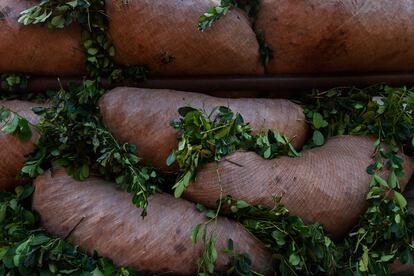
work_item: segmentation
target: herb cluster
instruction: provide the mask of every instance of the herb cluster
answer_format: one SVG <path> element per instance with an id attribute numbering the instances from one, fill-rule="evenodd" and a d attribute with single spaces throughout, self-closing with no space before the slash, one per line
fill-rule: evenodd
<path id="1" fill-rule="evenodd" d="M 208 114 L 198 109 L 186 106 L 177 110 L 182 117 L 179 121 L 172 122 L 171 125 L 182 132 L 178 148 L 171 153 L 167 160 L 167 165 L 172 165 L 176 160 L 180 169 L 180 174 L 173 188 L 175 197 L 180 197 L 189 184 L 196 176 L 197 169 L 203 164 L 219 160 L 226 155 L 241 149 L 248 150 L 253 150 L 265 158 L 272 158 L 281 155 L 298 156 L 298 154 L 290 143 L 288 138 L 282 135 L 276 130 L 269 130 L 264 133 L 257 135 L 252 134 L 251 127 L 246 123 L 240 114 L 234 114 L 229 108 L 221 106 L 214 109 Z"/>
<path id="2" fill-rule="evenodd" d="M 406 208 L 407 202 L 401 193 L 401 189 L 398 177 L 403 177 L 402 160 L 398 154 L 405 153 L 412 154 L 413 147 L 414 121 L 412 114 L 414 107 L 414 92 L 404 87 L 400 88 L 393 88 L 386 86 L 379 86 L 362 90 L 354 88 L 335 89 L 324 92 L 315 91 L 305 99 L 305 113 L 313 129 L 313 136 L 307 147 L 322 145 L 330 136 L 347 134 L 358 135 L 366 135 L 376 137 L 374 144 L 373 164 L 367 168 L 367 173 L 371 174 L 370 191 L 367 198 L 368 209 L 351 232 L 338 247 L 345 253 L 341 256 L 339 266 L 343 274 L 355 275 L 389 275 L 389 264 L 398 258 L 403 263 L 414 264 L 414 249 L 412 245 L 414 226 L 413 213 Z M 389 173 L 388 179 L 382 179 L 381 174 L 386 169 Z"/>
<path id="3" fill-rule="evenodd" d="M 39 218 L 37 214 L 31 211 L 29 198 L 33 191 L 33 186 L 29 185 L 24 187 L 20 186 L 15 189 L 15 193 L 0 192 L 0 275 L 86 275 L 91 275 L 95 276 L 112 275 L 120 276 L 137 275 L 137 273 L 126 268 L 116 268 L 110 260 L 96 256 L 89 256 L 85 253 L 79 250 L 78 247 L 62 239 L 52 237 L 39 226 Z"/>
<path id="4" fill-rule="evenodd" d="M 11 91 L 15 90 L 19 88 L 26 88 L 28 84 L 29 77 L 25 75 L 21 74 L 0 74 L 0 86 L 1 88 L 6 90 Z"/>
<path id="5" fill-rule="evenodd" d="M 34 111 L 42 117 L 41 121 L 36 127 L 40 137 L 36 151 L 27 159 L 22 170 L 23 176 L 35 177 L 42 174 L 44 170 L 56 166 L 62 166 L 67 168 L 68 173 L 78 180 L 84 180 L 93 172 L 98 173 L 106 178 L 116 182 L 120 187 L 133 194 L 133 203 L 138 207 L 143 209 L 143 216 L 145 213 L 149 196 L 158 191 L 162 180 L 152 168 L 143 167 L 139 163 L 140 159 L 136 155 L 136 146 L 127 143 L 123 144 L 119 143 L 105 127 L 102 122 L 96 103 L 104 91 L 96 87 L 95 81 L 85 81 L 82 86 L 71 85 L 67 91 L 62 89 L 49 101 L 49 106 L 44 108 L 38 108 Z"/>

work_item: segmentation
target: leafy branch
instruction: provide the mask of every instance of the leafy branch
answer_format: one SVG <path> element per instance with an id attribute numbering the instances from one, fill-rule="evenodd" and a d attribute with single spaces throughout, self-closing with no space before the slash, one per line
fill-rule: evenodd
<path id="1" fill-rule="evenodd" d="M 103 125 L 96 102 L 105 91 L 97 88 L 95 81 L 85 81 L 82 86 L 71 85 L 68 91 L 61 89 L 50 101 L 49 107 L 33 110 L 43 118 L 37 127 L 40 137 L 36 151 L 30 155 L 22 169 L 22 174 L 27 176 L 34 177 L 43 173 L 45 169 L 55 166 L 62 166 L 67 168 L 68 173 L 78 180 L 85 180 L 93 171 L 111 180 L 115 181 L 121 188 L 125 189 L 133 195 L 133 203 L 138 207 L 143 209 L 143 215 L 145 215 L 149 196 L 158 191 L 162 180 L 152 168 L 142 167 L 139 163 L 140 159 L 135 155 L 136 149 L 135 145 L 119 143 Z"/>
<path id="2" fill-rule="evenodd" d="M 112 80 L 119 80 L 124 78 L 145 79 L 148 74 L 148 70 L 144 65 L 122 66 L 117 65 L 113 60 L 115 53 L 115 49 L 107 32 L 108 21 L 105 10 L 105 0 L 44 0 L 39 3 L 34 5 L 30 8 L 22 11 L 18 21 L 24 25 L 35 24 L 47 24 L 50 29 L 60 29 L 70 25 L 76 22 L 82 27 L 82 42 L 86 55 L 86 68 L 91 78 L 99 80 L 105 76 Z"/>
<path id="3" fill-rule="evenodd" d="M 0 107 L 0 121 L 3 125 L 1 131 L 6 134 L 13 134 L 18 136 L 22 141 L 26 141 L 30 140 L 32 136 L 32 132 L 30 128 L 30 124 L 26 119 L 22 117 L 18 114 L 5 107 Z"/>
<path id="4" fill-rule="evenodd" d="M 178 121 L 171 123 L 172 127 L 178 129 L 182 132 L 178 148 L 174 150 L 169 156 L 166 164 L 171 165 L 176 161 L 180 168 L 180 174 L 175 185 L 173 187 L 175 196 L 180 197 L 192 180 L 196 177 L 197 169 L 203 164 L 219 160 L 226 155 L 241 149 L 248 150 L 253 150 L 265 158 L 272 158 L 281 155 L 298 156 L 298 154 L 290 143 L 288 138 L 283 136 L 277 130 L 270 130 L 259 135 L 253 135 L 250 126 L 244 122 L 243 117 L 239 114 L 235 114 L 227 107 L 218 107 L 212 110 L 210 114 L 206 114 L 202 111 L 188 106 L 179 109 L 178 111 L 182 118 Z"/>

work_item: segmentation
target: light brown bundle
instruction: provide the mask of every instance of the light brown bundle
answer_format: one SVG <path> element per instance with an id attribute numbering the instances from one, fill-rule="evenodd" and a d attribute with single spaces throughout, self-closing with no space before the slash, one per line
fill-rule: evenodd
<path id="1" fill-rule="evenodd" d="M 16 179 L 20 170 L 23 166 L 25 160 L 25 156 L 31 153 L 34 149 L 38 136 L 34 129 L 32 129 L 32 137 L 29 141 L 23 142 L 18 136 L 6 134 L 0 131 L 0 191 L 12 189 L 25 182 Z M 19 114 L 21 116 L 26 119 L 32 124 L 36 124 L 39 119 L 37 115 L 32 112 L 31 108 L 38 106 L 42 106 L 41 104 L 37 104 L 23 101 L 12 100 L 14 101 L 0 101 L 0 107 L 4 107 Z M 0 128 L 4 126 L 1 124 Z"/>
<path id="2" fill-rule="evenodd" d="M 251 204 L 259 204 L 271 207 L 275 206 L 272 196 L 282 197 L 281 203 L 285 205 L 291 213 L 304 219 L 308 223 L 320 222 L 334 238 L 338 238 L 346 234 L 355 224 L 360 216 L 366 209 L 366 197 L 369 190 L 370 175 L 366 171 L 368 166 L 372 164 L 373 140 L 367 137 L 347 136 L 331 138 L 324 146 L 305 151 L 301 157 L 294 158 L 284 157 L 271 160 L 265 160 L 253 152 L 237 152 L 223 159 L 217 163 L 210 163 L 200 169 L 195 182 L 190 184 L 184 194 L 185 198 L 209 207 L 214 206 L 222 191 L 223 196 L 231 195 L 234 199 L 242 199 Z M 413 173 L 413 161 L 407 157 L 404 161 L 404 166 L 406 178 L 401 181 L 404 186 Z"/>
<path id="3" fill-rule="evenodd" d="M 116 60 L 122 64 L 147 64 L 156 75 L 192 75 L 263 74 L 263 68 L 260 63 L 259 48 L 255 35 L 246 16 L 240 10 L 235 9 L 218 21 L 210 28 L 203 32 L 197 29 L 198 18 L 211 7 L 217 5 L 217 1 L 207 0 L 135 0 L 131 1 L 119 0 L 107 0 L 106 5 L 109 18 L 109 31 L 117 51 Z"/>
<path id="4" fill-rule="evenodd" d="M 0 0 L 0 73 L 24 73 L 38 75 L 50 75 L 54 76 L 59 75 L 82 75 L 85 70 L 85 60 L 83 50 L 80 44 L 80 27 L 73 25 L 60 30 L 51 30 L 44 26 L 25 26 L 17 22 L 20 12 L 30 7 L 37 2 L 22 0 Z"/>
<path id="5" fill-rule="evenodd" d="M 228 106 L 235 112 L 241 113 L 245 122 L 249 122 L 255 132 L 265 129 L 277 129 L 292 140 L 292 144 L 299 149 L 305 141 L 308 127 L 301 107 L 287 100 L 275 99 L 231 99 L 217 98 L 200 94 L 167 90 L 158 90 L 131 88 L 116 88 L 105 95 L 101 98 L 99 104 L 105 125 L 120 141 L 134 144 L 138 146 L 138 155 L 143 158 L 144 162 L 163 170 L 172 170 L 166 164 L 166 160 L 171 151 L 178 146 L 179 132 L 170 126 L 171 120 L 179 119 L 178 108 L 188 105 L 203 109 L 208 113 L 217 106 Z"/>
<path id="6" fill-rule="evenodd" d="M 414 1 L 370 0 L 311 0 L 303 1 L 281 0 L 263 0 L 256 27 L 264 31 L 266 41 L 274 52 L 274 57 L 268 65 L 268 73 L 305 73 L 328 72 L 373 72 L 412 71 L 414 67 L 414 51 L 412 46 L 414 42 Z"/>
<path id="7" fill-rule="evenodd" d="M 35 180 L 35 191 L 33 199 L 33 208 L 40 214 L 42 223 L 46 230 L 52 234 L 62 238 L 69 235 L 69 240 L 91 253 L 95 250 L 102 256 L 112 259 L 116 265 L 129 267 L 136 270 L 150 273 L 195 274 L 197 270 L 197 262 L 201 254 L 203 244 L 200 240 L 195 247 L 192 243 L 190 237 L 195 224 L 207 222 L 205 215 L 197 211 L 195 205 L 182 199 L 176 199 L 166 194 L 156 194 L 149 198 L 148 215 L 142 220 L 141 215 L 142 210 L 131 204 L 131 195 L 123 191 L 116 190 L 115 185 L 97 178 L 92 177 L 83 182 L 78 182 L 66 174 L 62 168 L 53 173 L 49 172 Z M 228 239 L 233 239 L 236 252 L 247 252 L 251 258 L 254 270 L 261 272 L 269 271 L 271 267 L 271 255 L 265 250 L 264 246 L 249 233 L 239 224 L 225 218 L 219 217 L 216 226 L 212 223 L 209 231 L 215 227 L 217 240 L 216 247 L 219 254 L 216 266 L 217 271 L 225 271 L 229 256 L 220 252 L 226 247 Z"/>

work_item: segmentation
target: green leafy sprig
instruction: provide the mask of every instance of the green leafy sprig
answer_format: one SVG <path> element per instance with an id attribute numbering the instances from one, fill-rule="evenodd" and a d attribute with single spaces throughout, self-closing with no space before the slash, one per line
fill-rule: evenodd
<path id="1" fill-rule="evenodd" d="M 142 79 L 147 77 L 148 73 L 148 69 L 143 65 L 125 66 L 119 66 L 113 60 L 115 53 L 115 49 L 107 32 L 108 19 L 107 19 L 104 0 L 44 0 L 39 3 L 34 5 L 30 8 L 22 11 L 18 21 L 24 25 L 35 24 L 47 24 L 50 29 L 60 29 L 70 25 L 76 22 L 82 27 L 82 42 L 86 55 L 86 68 L 90 78 L 99 80 L 103 77 L 107 77 L 111 80 L 120 80 L 124 78 Z"/>
<path id="2" fill-rule="evenodd" d="M 336 247 L 332 240 L 328 237 L 322 226 L 318 224 L 313 224 L 307 225 L 299 217 L 291 215 L 287 209 L 280 202 L 280 198 L 275 198 L 275 206 L 273 209 L 258 205 L 253 206 L 241 200 L 236 200 L 228 197 L 223 199 L 224 213 L 228 216 L 242 223 L 245 228 L 263 242 L 273 255 L 281 275 L 333 275 L 337 267 L 336 259 L 337 255 Z"/>
<path id="3" fill-rule="evenodd" d="M 288 139 L 275 130 L 270 130 L 259 135 L 253 135 L 250 126 L 244 122 L 243 117 L 239 114 L 235 114 L 227 107 L 220 107 L 214 108 L 209 115 L 201 110 L 186 106 L 177 110 L 182 117 L 179 121 L 172 122 L 171 126 L 182 131 L 178 148 L 171 153 L 167 160 L 167 164 L 171 166 L 176 160 L 180 168 L 180 174 L 176 183 L 173 188 L 175 197 L 180 197 L 189 184 L 196 176 L 197 169 L 203 164 L 219 160 L 226 155 L 241 149 L 248 150 L 253 150 L 265 158 L 271 158 L 281 155 L 298 156 L 298 154 L 290 143 Z"/>
<path id="4" fill-rule="evenodd" d="M 5 90 L 12 91 L 16 90 L 17 89 L 23 89 L 27 87 L 29 78 L 28 76 L 21 74 L 0 74 L 0 87 Z"/>
<path id="5" fill-rule="evenodd" d="M 26 141 L 30 140 L 32 136 L 32 132 L 30 128 L 30 124 L 26 119 L 22 117 L 18 114 L 4 107 L 0 107 L 0 121 L 3 125 L 1 131 L 6 134 L 13 134 L 18 136 L 22 141 Z"/>
<path id="6" fill-rule="evenodd" d="M 116 268 L 113 264 L 111 260 L 97 256 L 89 256 L 74 245 L 63 239 L 52 237 L 40 227 L 39 218 L 37 214 L 31 211 L 30 204 L 30 196 L 33 191 L 33 185 L 28 185 L 24 187 L 20 186 L 15 189 L 15 193 L 0 192 L 0 275 L 21 275 L 25 276 L 38 275 L 89 275 L 94 276 L 105 275 L 126 276 L 138 275 L 137 273 L 127 268 Z"/>
<path id="7" fill-rule="evenodd" d="M 335 89 L 324 92 L 314 91 L 305 101 L 305 113 L 313 128 L 314 132 L 308 147 L 318 146 L 323 144 L 328 137 L 345 134 L 358 135 L 366 135 L 376 137 L 374 144 L 373 164 L 367 168 L 367 173 L 373 175 L 370 184 L 370 189 L 367 199 L 368 209 L 342 244 L 338 246 L 344 254 L 338 262 L 343 274 L 353 275 L 389 275 L 389 264 L 399 258 L 402 263 L 414 264 L 414 253 L 412 243 L 414 224 L 412 212 L 406 208 L 406 200 L 401 193 L 401 189 L 398 177 L 404 177 L 402 161 L 399 155 L 403 153 L 412 154 L 414 145 L 413 137 L 414 131 L 414 120 L 412 115 L 414 108 L 414 92 L 404 87 L 400 88 L 393 88 L 386 86 L 376 86 L 364 90 L 353 88 Z M 383 179 L 382 174 L 386 169 L 389 173 L 389 179 Z"/>
<path id="8" fill-rule="evenodd" d="M 62 166 L 67 168 L 68 173 L 78 180 L 84 180 L 93 172 L 98 173 L 106 178 L 116 182 L 120 187 L 133 194 L 133 203 L 138 207 L 144 209 L 143 216 L 148 203 L 148 197 L 159 190 L 161 180 L 153 169 L 141 166 L 139 162 L 139 158 L 135 155 L 136 149 L 135 145 L 119 143 L 105 127 L 102 122 L 99 110 L 95 104 L 104 91 L 96 87 L 95 81 L 85 81 L 82 86 L 71 85 L 68 91 L 61 89 L 50 101 L 49 107 L 39 108 L 34 111 L 41 116 L 41 121 L 36 128 L 40 135 L 37 149 L 26 161 L 22 171 L 23 176 L 35 177 L 43 173 L 45 169 L 55 166 Z"/>

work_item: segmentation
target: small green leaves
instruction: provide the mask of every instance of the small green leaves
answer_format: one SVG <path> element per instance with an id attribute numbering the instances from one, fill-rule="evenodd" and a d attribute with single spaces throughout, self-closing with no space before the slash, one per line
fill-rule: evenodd
<path id="1" fill-rule="evenodd" d="M 407 204 L 407 201 L 402 194 L 396 191 L 394 191 L 394 199 L 401 209 L 402 209 L 406 208 Z"/>
<path id="2" fill-rule="evenodd" d="M 27 87 L 29 78 L 28 76 L 20 74 L 0 74 L 0 87 L 7 90 L 12 91 L 22 88 L 23 89 Z"/>
<path id="3" fill-rule="evenodd" d="M 0 121 L 4 124 L 1 130 L 3 133 L 10 134 L 17 134 L 22 141 L 27 141 L 31 139 L 32 135 L 31 129 L 30 128 L 29 123 L 27 120 L 16 113 L 12 112 L 6 108 L 2 107 L 4 108 L 0 108 Z"/>
<path id="4" fill-rule="evenodd" d="M 191 240 L 194 245 L 197 243 L 197 238 L 202 225 L 201 224 L 197 224 L 194 228 L 191 234 Z"/>
<path id="5" fill-rule="evenodd" d="M 176 183 L 173 187 L 175 196 L 180 197 L 184 191 L 195 177 L 197 169 L 203 164 L 214 161 L 218 161 L 224 156 L 240 149 L 251 150 L 255 151 L 260 155 L 267 159 L 274 158 L 281 155 L 287 155 L 293 157 L 299 156 L 290 142 L 288 138 L 282 135 L 276 130 L 269 130 L 257 135 L 253 135 L 250 126 L 246 123 L 240 114 L 235 114 L 228 108 L 223 106 L 214 108 L 209 115 L 200 110 L 187 106 L 178 109 L 178 113 L 182 116 L 180 120 L 175 122 L 171 122 L 171 126 L 182 131 L 182 134 L 177 148 L 171 152 L 166 161 L 167 165 L 172 165 L 176 161 L 180 168 L 181 173 L 177 179 Z"/>

